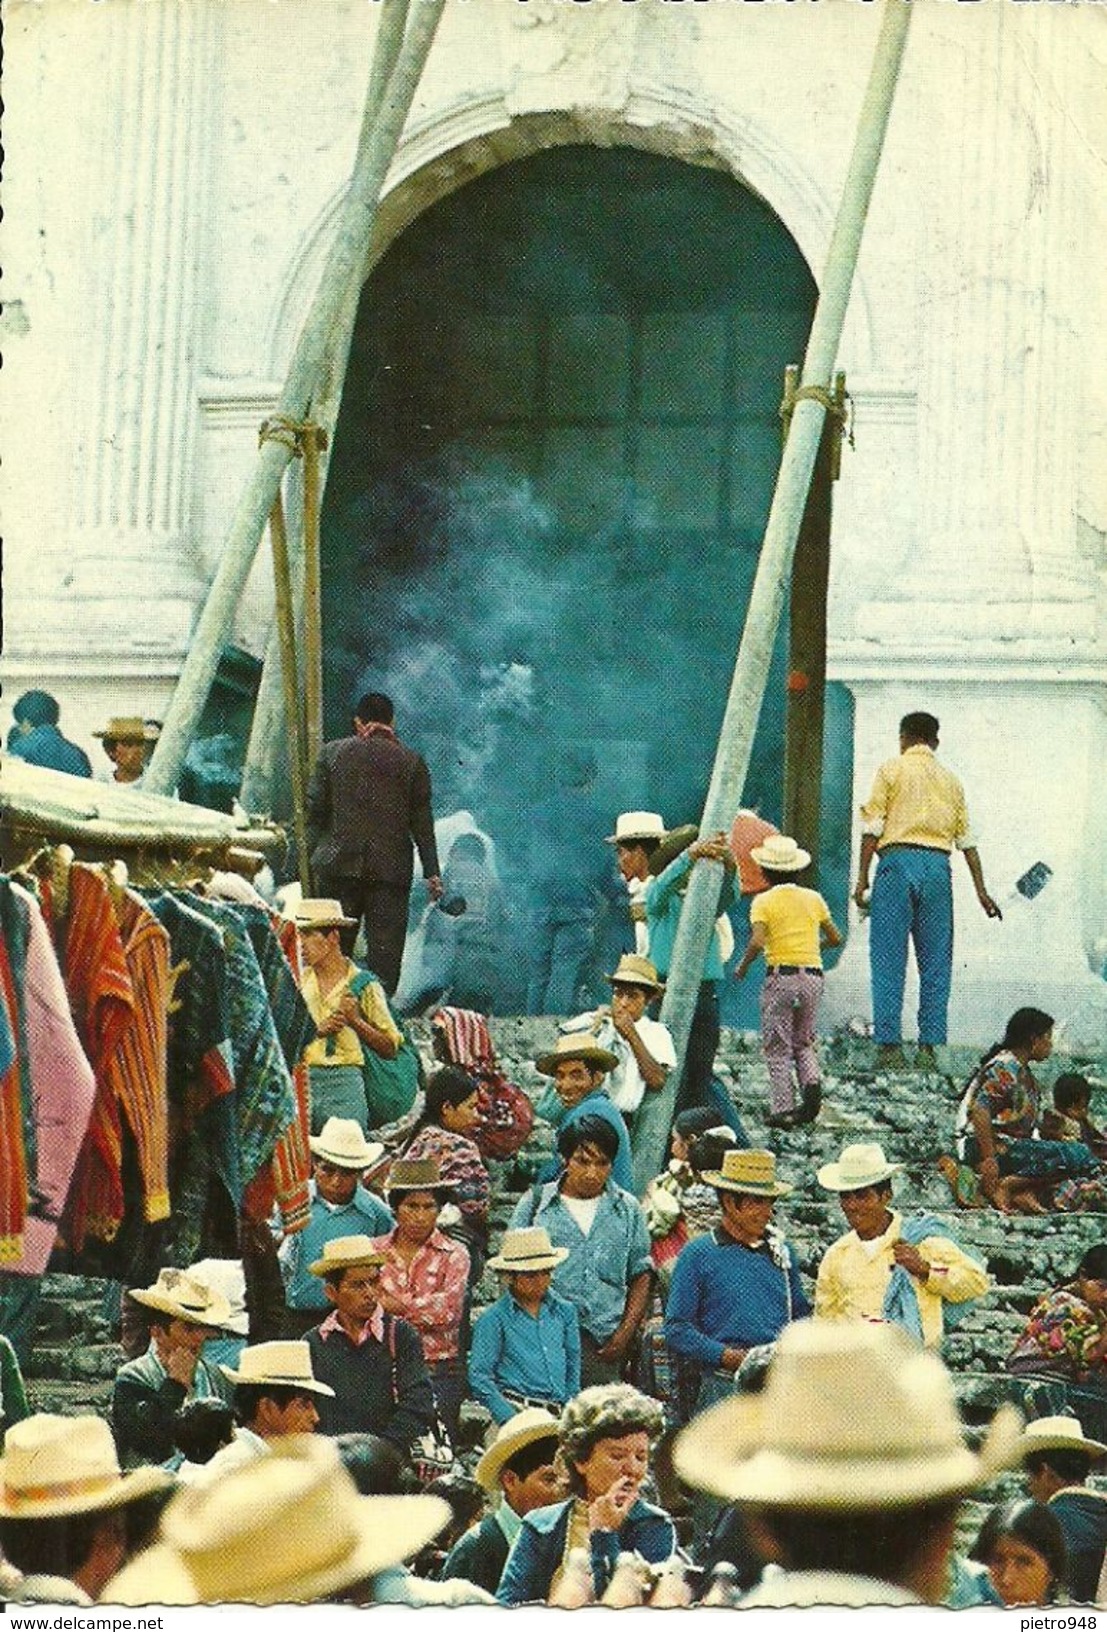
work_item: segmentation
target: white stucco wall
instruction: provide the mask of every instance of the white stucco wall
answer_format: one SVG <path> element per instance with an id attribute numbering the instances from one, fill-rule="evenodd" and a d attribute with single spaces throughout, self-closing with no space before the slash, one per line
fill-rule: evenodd
<path id="1" fill-rule="evenodd" d="M 855 439 L 835 495 L 829 664 L 857 696 L 855 767 L 860 798 L 906 707 L 930 707 L 944 719 L 944 747 L 968 785 L 989 880 L 999 894 L 1039 855 L 1056 868 L 1031 934 L 985 924 L 971 899 L 961 901 L 954 1029 L 986 1040 L 1044 971 L 1027 949 L 1046 929 L 1059 1005 L 1096 1015 L 1105 989 L 1087 970 L 1107 927 L 1103 802 L 1107 497 L 1104 307 L 1107 14 L 1101 6 L 920 0 L 915 15 L 840 356 L 855 401 Z M 1 380 L 7 702 L 32 683 L 61 696 L 69 732 L 83 742 L 108 713 L 162 711 L 238 494 L 333 233 L 353 149 L 378 10 L 364 0 L 109 0 L 8 0 L 5 10 L 4 372 Z M 879 7 L 843 0 L 797 5 L 657 0 L 451 0 L 388 185 L 377 251 L 425 206 L 481 170 L 551 143 L 627 142 L 730 169 L 777 210 L 819 278 L 879 19 Z M 235 638 L 260 653 L 269 629 L 269 589 L 263 559 L 241 604 Z M 862 930 L 830 991 L 843 1013 L 865 1008 Z"/>

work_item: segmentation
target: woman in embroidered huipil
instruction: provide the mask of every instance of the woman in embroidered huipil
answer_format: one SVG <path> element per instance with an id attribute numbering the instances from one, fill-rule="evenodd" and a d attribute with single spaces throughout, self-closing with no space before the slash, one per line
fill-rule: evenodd
<path id="1" fill-rule="evenodd" d="M 1044 1293 L 1032 1307 L 1026 1325 L 1005 1363 L 1008 1371 L 1037 1385 L 1027 1391 L 1037 1395 L 1034 1414 L 1076 1413 L 1086 1435 L 1101 1440 L 1107 1430 L 1107 1243 L 1098 1243 L 1085 1251 L 1072 1280 Z"/>
<path id="2" fill-rule="evenodd" d="M 428 1079 L 423 1113 L 403 1153 L 406 1160 L 431 1160 L 437 1163 L 443 1183 L 451 1186 L 451 1198 L 461 1217 L 448 1228 L 467 1248 L 470 1259 L 470 1285 L 479 1278 L 487 1255 L 487 1225 L 490 1185 L 489 1174 L 473 1135 L 479 1121 L 478 1085 L 458 1067 L 444 1067 Z"/>

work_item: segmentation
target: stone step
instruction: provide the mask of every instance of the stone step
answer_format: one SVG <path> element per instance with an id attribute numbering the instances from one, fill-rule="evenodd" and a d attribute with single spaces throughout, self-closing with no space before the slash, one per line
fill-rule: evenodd
<path id="1" fill-rule="evenodd" d="M 84 1380 L 51 1378 L 28 1379 L 27 1385 L 30 1403 L 34 1410 L 65 1415 L 77 1415 L 91 1412 L 106 1417 L 110 1416 L 112 1381 L 103 1379 Z"/>

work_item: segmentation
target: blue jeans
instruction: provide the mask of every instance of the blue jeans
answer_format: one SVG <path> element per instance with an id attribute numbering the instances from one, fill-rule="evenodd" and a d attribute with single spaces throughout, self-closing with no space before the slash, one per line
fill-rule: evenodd
<path id="1" fill-rule="evenodd" d="M 905 846 L 881 852 L 871 894 L 870 960 L 875 1040 L 881 1045 L 898 1044 L 902 1037 L 902 1013 L 909 941 L 913 943 L 919 977 L 918 1041 L 929 1045 L 946 1043 L 953 949 L 953 912 L 949 854 L 939 850 Z"/>
<path id="2" fill-rule="evenodd" d="M 528 988 L 527 1007 L 530 1014 L 565 1016 L 575 1014 L 580 1008 L 579 991 L 594 945 L 596 930 L 595 916 L 588 914 L 565 920 L 540 916 L 534 921 L 532 929 L 532 971 Z"/>

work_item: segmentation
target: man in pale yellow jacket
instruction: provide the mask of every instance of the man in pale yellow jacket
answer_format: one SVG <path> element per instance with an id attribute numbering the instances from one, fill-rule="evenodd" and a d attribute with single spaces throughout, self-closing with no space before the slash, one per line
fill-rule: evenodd
<path id="1" fill-rule="evenodd" d="M 891 1207 L 892 1177 L 901 1165 L 888 1162 L 878 1144 L 846 1145 L 839 1160 L 822 1167 L 817 1174 L 820 1186 L 838 1194 L 850 1231 L 831 1245 L 820 1263 L 815 1284 L 815 1319 L 883 1321 L 903 1325 L 928 1347 L 937 1348 L 943 1337 L 943 1303 L 959 1304 L 978 1299 L 988 1291 L 990 1283 L 984 1268 L 956 1245 L 936 1219 L 905 1219 Z"/>

